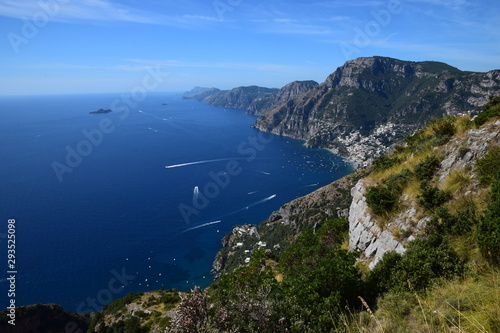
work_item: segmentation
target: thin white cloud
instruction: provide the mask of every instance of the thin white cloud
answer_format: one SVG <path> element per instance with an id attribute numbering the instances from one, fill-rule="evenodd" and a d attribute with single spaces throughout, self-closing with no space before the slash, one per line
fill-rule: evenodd
<path id="1" fill-rule="evenodd" d="M 326 8 L 334 8 L 336 9 L 341 8 L 358 7 L 362 7 L 366 8 L 373 7 L 382 6 L 387 4 L 387 1 L 371 0 L 354 0 L 350 1 L 326 1 L 314 2 L 307 5 L 314 6 L 320 6 Z"/>
<path id="2" fill-rule="evenodd" d="M 164 25 L 191 26 L 209 22 L 218 22 L 217 17 L 213 17 L 201 15 L 164 15 L 160 13 L 149 12 L 123 5 L 107 0 L 56 0 L 45 2 L 30 0 L 0 0 L 0 16 L 10 17 L 20 19 L 27 17 L 29 19 L 37 15 L 46 15 L 52 21 L 68 23 L 78 23 L 83 21 L 100 22 L 111 22 L 115 21 L 150 24 Z M 50 4 L 50 6 L 43 6 L 44 2 Z"/>
<path id="3" fill-rule="evenodd" d="M 409 2 L 420 3 L 430 4 L 433 5 L 447 7 L 448 9 L 452 8 L 453 9 L 457 9 L 462 8 L 467 5 L 469 4 L 469 2 L 465 0 L 408 0 Z"/>

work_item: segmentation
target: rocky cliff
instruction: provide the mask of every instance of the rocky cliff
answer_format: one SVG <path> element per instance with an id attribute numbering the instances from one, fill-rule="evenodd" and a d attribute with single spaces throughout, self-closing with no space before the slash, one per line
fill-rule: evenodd
<path id="1" fill-rule="evenodd" d="M 210 105 L 224 107 L 240 109 L 254 109 L 258 108 L 258 105 L 262 105 L 268 102 L 279 90 L 275 88 L 269 88 L 254 86 L 250 86 L 246 87 L 240 87 L 229 90 L 220 90 L 216 88 L 212 88 L 198 92 L 188 97 L 189 98 L 204 102 Z"/>
<path id="2" fill-rule="evenodd" d="M 311 80 L 307 81 L 295 81 L 290 83 L 279 89 L 273 89 L 255 86 L 241 87 L 235 88 L 231 90 L 220 90 L 216 88 L 208 88 L 204 89 L 197 87 L 185 94 L 186 98 L 198 100 L 213 106 L 227 107 L 245 109 L 249 114 L 260 115 L 265 113 L 309 91 L 319 84 L 314 81 Z"/>
<path id="3" fill-rule="evenodd" d="M 275 94 L 257 98 L 252 103 L 247 109 L 249 114 L 261 115 L 266 113 L 281 105 L 285 104 L 294 99 L 311 90 L 319 84 L 317 82 L 310 80 L 308 81 L 295 81 L 290 83 L 286 85 L 282 88 Z"/>
<path id="4" fill-rule="evenodd" d="M 421 128 L 432 119 L 444 116 L 476 111 L 487 103 L 489 95 L 498 94 L 500 89 L 500 70 L 494 70 L 487 73 L 464 72 L 443 63 L 433 62 L 413 62 L 381 57 L 352 59 L 340 67 L 323 82 L 306 93 L 288 101 L 262 115 L 253 126 L 261 130 L 305 140 L 309 146 L 329 148 L 338 154 L 358 163 L 363 163 L 385 153 L 392 144 Z"/>
<path id="5" fill-rule="evenodd" d="M 480 184 L 475 168 L 477 161 L 485 156 L 492 148 L 500 146 L 500 119 L 489 123 L 478 129 L 470 129 L 456 135 L 447 143 L 440 146 L 430 147 L 431 151 L 417 152 L 403 161 L 380 173 L 376 173 L 358 181 L 351 191 L 352 201 L 349 210 L 349 250 L 361 252 L 361 259 L 373 268 L 386 252 L 393 251 L 401 254 L 405 252 L 407 244 L 424 231 L 428 223 L 436 213 L 436 208 L 429 209 L 429 205 L 421 204 L 425 197 L 420 184 L 415 180 L 410 180 L 398 198 L 397 210 L 389 214 L 379 215 L 374 213 L 367 203 L 367 199 L 365 195 L 370 187 L 388 183 L 389 177 L 402 174 L 402 170 L 413 170 L 415 174 L 418 167 L 424 165 L 423 160 L 431 154 L 439 159 L 439 163 L 433 174 L 430 183 L 443 193 L 447 193 L 449 200 L 443 206 L 450 212 L 460 212 L 460 207 L 466 203 L 473 207 L 475 199 L 480 201 L 476 205 L 480 207 L 485 195 L 484 189 Z M 455 123 L 458 128 L 460 123 L 465 120 L 459 120 Z M 422 191 L 416 195 L 415 191 Z"/>

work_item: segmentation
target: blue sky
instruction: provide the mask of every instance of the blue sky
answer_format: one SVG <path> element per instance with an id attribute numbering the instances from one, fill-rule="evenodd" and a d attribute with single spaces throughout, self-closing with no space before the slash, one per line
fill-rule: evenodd
<path id="1" fill-rule="evenodd" d="M 258 85 L 278 88 L 292 81 L 311 79 L 321 82 L 347 60 L 362 56 L 379 55 L 414 61 L 429 60 L 442 61 L 463 70 L 484 71 L 500 68 L 500 2 L 496 0 L 335 0 L 331 1 L 267 0 L 176 0 L 0 0 L 0 95 L 87 93 L 102 92 L 127 92 L 141 83 L 151 70 L 162 72 L 162 81 L 154 89 L 158 91 L 184 91 L 197 85 L 227 89 L 244 85 Z"/>

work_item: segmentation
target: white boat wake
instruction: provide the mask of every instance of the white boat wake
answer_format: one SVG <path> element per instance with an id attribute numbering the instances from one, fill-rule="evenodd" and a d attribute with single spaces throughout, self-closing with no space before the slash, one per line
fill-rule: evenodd
<path id="1" fill-rule="evenodd" d="M 278 195 L 274 194 L 270 196 L 250 204 L 244 207 L 231 212 L 225 214 L 218 217 L 219 218 L 223 218 L 249 209 L 249 208 L 254 206 L 265 202 L 271 200 L 277 196 Z"/>
<path id="2" fill-rule="evenodd" d="M 233 212 L 226 214 L 220 217 L 225 217 L 239 212 L 250 208 L 251 207 L 265 202 L 271 200 L 277 196 L 278 195 L 274 194 L 270 196 L 262 199 L 247 206 L 241 209 L 239 209 Z M 218 220 L 210 222 L 195 226 L 187 229 L 181 232 L 181 234 L 190 231 L 209 226 L 215 224 L 221 223 L 221 220 Z M 194 190 L 195 192 L 197 189 L 197 185 Z M 197 195 L 197 193 L 194 194 Z"/>
<path id="3" fill-rule="evenodd" d="M 315 184 L 311 184 L 303 186 L 304 187 L 310 187 L 317 186 L 320 184 L 318 183 L 313 183 Z"/>
<path id="4" fill-rule="evenodd" d="M 245 207 L 245 209 L 247 209 L 251 207 L 265 202 L 271 200 L 277 196 L 278 195 L 274 194 L 270 196 L 260 200 Z"/>
<path id="5" fill-rule="evenodd" d="M 200 228 L 215 224 L 217 224 L 221 222 L 221 220 L 216 220 L 218 221 L 214 221 L 206 223 L 196 226 L 192 227 L 187 229 L 182 232 L 183 233 L 194 230 Z"/>
<path id="6" fill-rule="evenodd" d="M 192 165 L 209 163 L 223 161 L 237 160 L 246 159 L 244 158 L 221 158 L 223 159 L 218 159 L 206 160 L 191 162 L 178 164 L 165 166 L 165 168 L 174 168 L 188 166 Z"/>

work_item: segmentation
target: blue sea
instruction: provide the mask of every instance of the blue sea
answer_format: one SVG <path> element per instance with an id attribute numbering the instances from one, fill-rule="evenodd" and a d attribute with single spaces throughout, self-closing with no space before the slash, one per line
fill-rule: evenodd
<path id="1" fill-rule="evenodd" d="M 82 312 L 97 310 L 115 298 L 124 297 L 126 293 L 171 288 L 189 291 L 194 285 L 207 286 L 212 282 L 211 266 L 222 237 L 236 225 L 246 223 L 258 224 L 285 203 L 327 184 L 352 171 L 351 166 L 326 150 L 305 148 L 301 141 L 260 132 L 249 126 L 257 119 L 241 110 L 213 107 L 195 101 L 182 99 L 181 94 L 151 93 L 141 102 L 125 104 L 119 94 L 0 97 L 0 222 L 1 294 L 6 295 L 9 285 L 7 279 L 7 227 L 9 219 L 15 219 L 16 252 L 14 268 L 16 272 L 15 299 L 17 306 L 38 303 L 59 303 L 67 310 Z M 88 114 L 100 108 L 113 108 L 113 112 L 104 114 Z M 1 296 L 2 308 L 7 306 L 9 299 Z"/>

